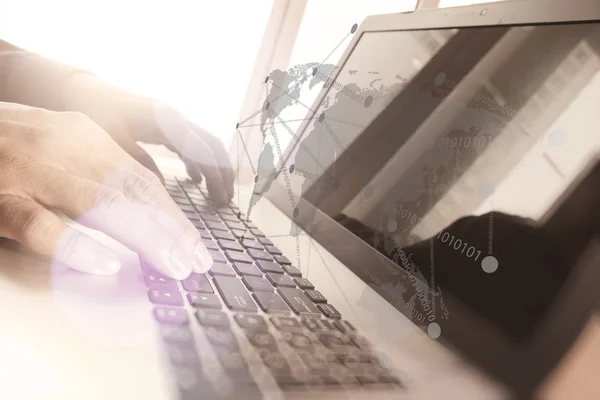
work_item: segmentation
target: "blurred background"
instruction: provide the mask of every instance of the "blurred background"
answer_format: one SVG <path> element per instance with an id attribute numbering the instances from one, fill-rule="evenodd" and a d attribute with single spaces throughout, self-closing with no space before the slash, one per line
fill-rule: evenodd
<path id="1" fill-rule="evenodd" d="M 260 108 L 264 96 L 256 98 L 265 76 L 274 68 L 284 69 L 300 63 L 320 61 L 337 46 L 354 23 L 360 23 L 367 15 L 413 11 L 417 7 L 450 7 L 490 1 L 450 0 L 419 1 L 415 0 L 211 0 L 52 0 L 0 0 L 0 38 L 43 55 L 93 72 L 103 79 L 133 91 L 154 97 L 172 104 L 185 115 L 220 137 L 228 147 L 235 134 L 235 123 Z M 348 40 L 327 59 L 335 65 L 343 53 Z"/>

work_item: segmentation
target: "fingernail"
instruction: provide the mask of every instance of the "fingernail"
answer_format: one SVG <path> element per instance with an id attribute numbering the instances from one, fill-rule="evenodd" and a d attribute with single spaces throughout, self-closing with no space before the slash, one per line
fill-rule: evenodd
<path id="1" fill-rule="evenodd" d="M 198 243 L 195 248 L 193 258 L 193 266 L 194 272 L 203 273 L 207 271 L 212 267 L 213 261 L 212 257 L 206 248 L 203 243 Z"/>
<path id="2" fill-rule="evenodd" d="M 119 259 L 116 255 L 109 251 L 101 247 L 95 247 L 97 248 L 90 249 L 88 255 L 89 258 L 88 265 L 91 265 L 93 274 L 102 275 L 111 275 L 115 274 L 119 271 L 121 267 L 121 263 Z"/>
<path id="3" fill-rule="evenodd" d="M 169 271 L 172 273 L 170 274 L 174 279 L 181 280 L 187 278 L 191 272 L 190 259 L 182 249 L 176 247 L 172 249 L 170 256 L 170 266 Z"/>

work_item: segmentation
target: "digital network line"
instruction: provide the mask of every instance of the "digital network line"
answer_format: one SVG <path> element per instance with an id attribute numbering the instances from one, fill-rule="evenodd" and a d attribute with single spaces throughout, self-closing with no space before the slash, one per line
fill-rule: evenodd
<path id="1" fill-rule="evenodd" d="M 306 118 L 289 120 L 285 121 L 286 122 L 295 122 L 311 120 L 312 118 L 311 116 L 310 118 Z M 251 124 L 247 125 L 240 125 L 239 128 L 252 127 L 260 126 L 263 124 Z"/>
<path id="2" fill-rule="evenodd" d="M 270 119 L 270 129 L 278 153 L 281 170 L 262 178 L 258 177 L 257 170 L 254 166 L 242 134 L 238 128 L 260 126 L 264 124 L 254 124 L 242 125 L 263 112 L 263 107 L 248 117 L 240 121 L 236 125 L 237 136 L 238 164 L 238 205 L 239 203 L 239 168 L 240 164 L 239 141 L 241 141 L 246 156 L 253 171 L 255 178 L 255 183 L 260 179 L 269 178 L 280 173 L 283 173 L 286 184 L 295 216 L 297 212 L 296 204 L 291 187 L 287 169 L 285 167 L 285 162 L 274 125 L 276 122 L 281 124 L 295 140 L 293 145 L 295 149 L 299 144 L 315 162 L 318 176 L 319 167 L 325 169 L 320 163 L 320 149 L 316 159 L 310 150 L 290 128 L 287 123 L 311 120 L 315 117 L 316 112 L 298 99 L 272 82 L 272 85 L 283 92 L 272 101 L 276 101 L 284 95 L 288 96 L 303 106 L 313 114 L 311 116 L 300 119 L 285 121 L 278 115 L 275 116 L 278 121 L 273 121 L 273 115 L 272 111 L 268 111 Z M 311 248 L 313 245 L 313 237 L 304 232 L 300 233 L 296 223 L 292 219 L 292 223 L 296 225 L 296 233 L 294 236 L 296 240 L 297 258 L 297 264 L 299 269 L 301 265 L 299 236 L 303 235 L 309 235 L 309 249 L 307 272 L 307 277 L 310 264 L 310 258 Z M 356 32 L 358 25 L 354 24 L 351 29 L 351 32 L 345 36 L 323 60 L 315 68 L 320 68 L 348 37 Z M 360 318 L 348 300 L 336 281 L 340 291 L 352 309 L 357 318 Z M 293 235 L 291 233 L 286 235 L 271 235 L 266 237 L 288 237 Z M 329 126 L 330 133 L 336 142 L 341 144 Z M 330 269 L 324 261 L 320 253 L 318 254 L 331 275 L 333 276 Z M 295 85 L 301 78 L 300 76 L 290 83 Z M 268 76 L 264 83 L 268 83 Z"/>

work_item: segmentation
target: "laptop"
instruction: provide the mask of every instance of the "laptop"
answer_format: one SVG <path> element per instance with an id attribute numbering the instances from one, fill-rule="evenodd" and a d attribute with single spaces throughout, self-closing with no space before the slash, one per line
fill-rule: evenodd
<path id="1" fill-rule="evenodd" d="M 238 186 L 232 205 L 215 209 L 207 197 L 206 188 L 165 167 L 167 191 L 197 227 L 215 261 L 209 273 L 174 282 L 142 264 L 135 254 L 102 236 L 122 256 L 123 268 L 115 277 L 86 276 L 16 253 L 8 245 L 1 248 L 0 393 L 2 398 L 86 399 L 389 398 L 529 398 L 537 396 L 567 355 L 595 311 L 600 256 L 598 194 L 600 136 L 594 132 L 600 44 L 600 5 L 592 1 L 561 2 L 532 0 L 374 16 L 351 28 L 352 40 L 340 62 L 332 67 L 325 61 L 304 70 L 295 78 L 315 94 L 314 102 L 307 101 L 293 89 L 293 78 L 283 86 L 274 73 L 266 79 L 267 95 L 257 122 L 263 126 L 264 146 L 259 160 L 239 161 L 247 154 L 240 142 L 232 158 L 256 171 L 255 184 Z M 287 95 L 297 111 L 280 106 Z M 302 113 L 299 124 L 290 114 Z"/>

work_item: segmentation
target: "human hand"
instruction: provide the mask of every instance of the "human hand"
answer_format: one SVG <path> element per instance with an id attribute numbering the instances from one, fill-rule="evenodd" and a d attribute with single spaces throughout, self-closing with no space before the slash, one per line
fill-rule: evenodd
<path id="1" fill-rule="evenodd" d="M 204 175 L 211 198 L 218 203 L 227 203 L 233 196 L 234 175 L 228 155 L 221 141 L 204 129 L 189 122 L 172 108 L 155 100 L 137 96 L 99 81 L 93 76 L 86 74 L 75 74 L 66 85 L 64 96 L 66 109 L 84 113 L 105 129 L 121 147 L 142 164 L 162 179 L 159 171 L 152 159 L 136 142 L 151 144 L 161 144 L 178 154 L 185 164 L 189 177 L 199 183 Z"/>
<path id="2" fill-rule="evenodd" d="M 53 210 L 64 214 L 80 224 L 103 232 L 140 255 L 143 260 L 159 272 L 176 279 L 185 279 L 192 271 L 205 272 L 212 264 L 212 260 L 197 231 L 171 199 L 157 177 L 132 158 L 112 140 L 106 132 L 85 115 L 72 112 L 55 112 L 13 104 L 0 102 L 0 236 L 15 240 L 28 249 L 53 259 L 79 271 L 101 274 L 114 274 L 120 269 L 120 261 L 107 247 L 61 220 Z"/>

